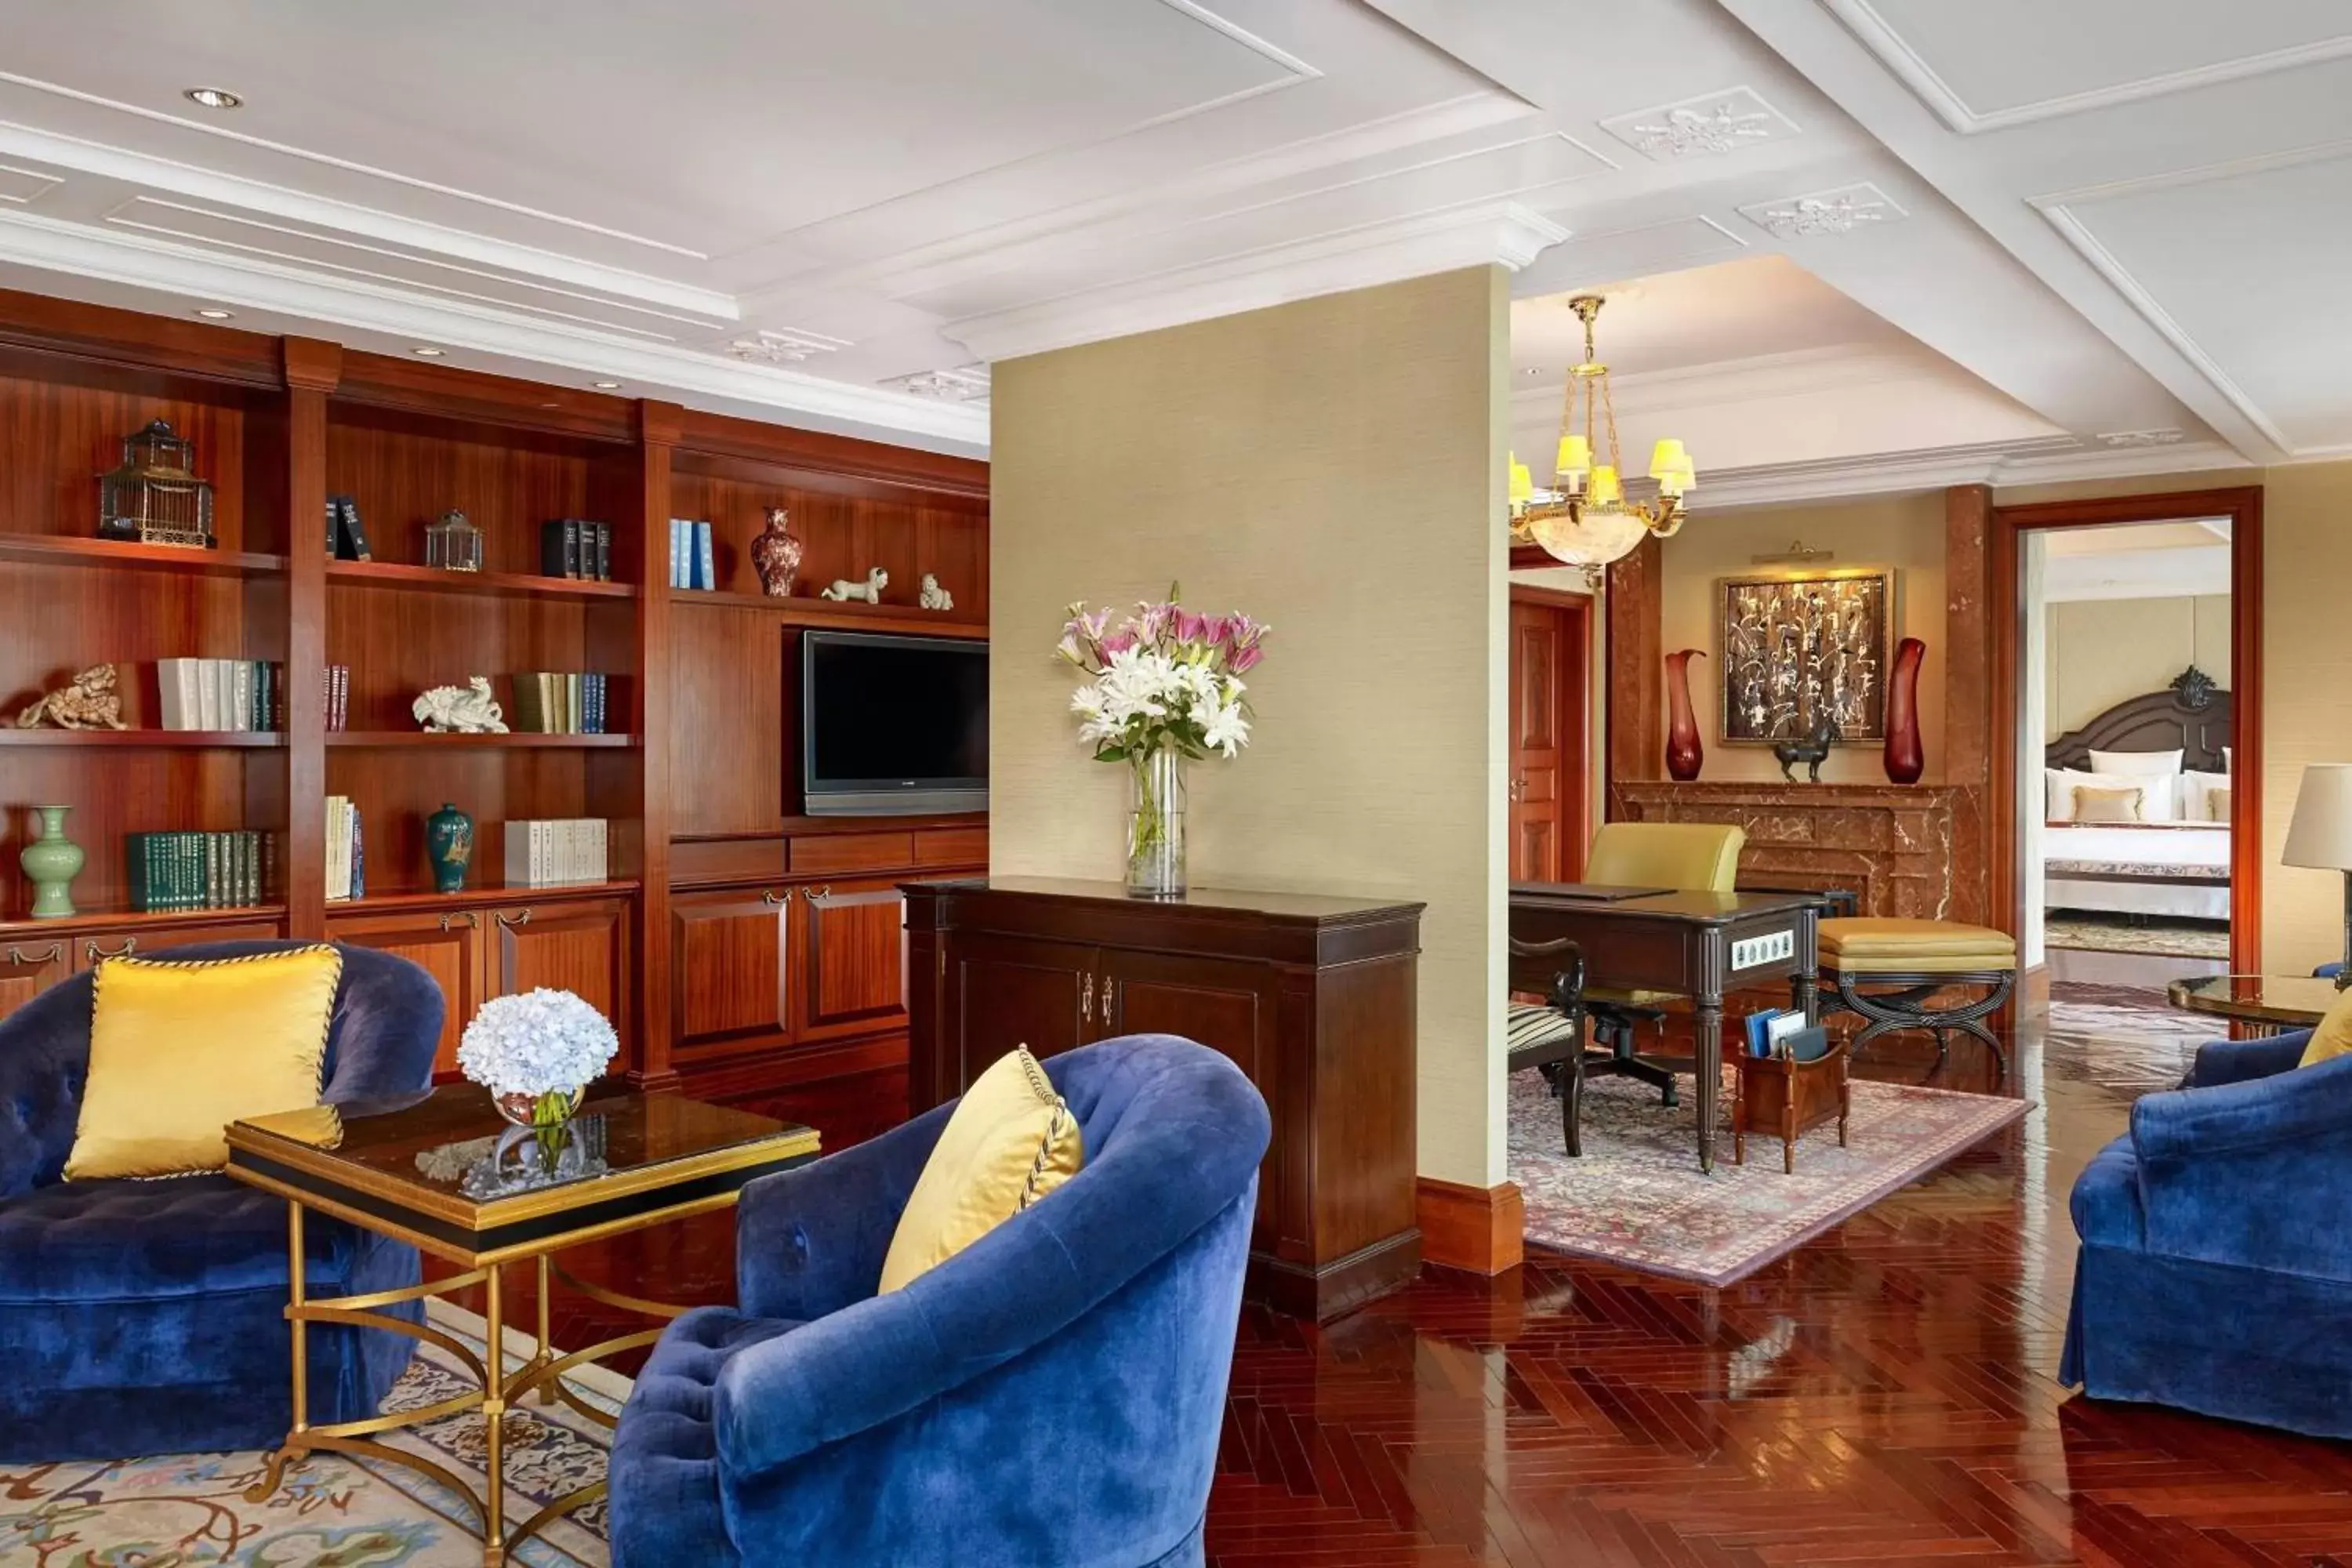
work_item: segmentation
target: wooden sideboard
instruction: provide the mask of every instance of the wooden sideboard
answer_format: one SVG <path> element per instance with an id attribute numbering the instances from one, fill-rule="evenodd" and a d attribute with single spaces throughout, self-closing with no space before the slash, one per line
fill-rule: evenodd
<path id="1" fill-rule="evenodd" d="M 1116 884 L 1002 878 L 907 885 L 910 1111 L 918 1114 L 959 1094 L 990 1062 L 1023 1044 L 1041 1058 L 1126 1033 L 1169 1033 L 1191 1037 L 1232 1058 L 1265 1096 L 1274 1118 L 1252 1240 L 1249 1295 L 1293 1316 L 1327 1320 L 1413 1278 L 1421 1263 L 1415 1213 L 1416 971 L 1420 904 L 1198 889 L 1179 901 L 1130 900 Z"/>

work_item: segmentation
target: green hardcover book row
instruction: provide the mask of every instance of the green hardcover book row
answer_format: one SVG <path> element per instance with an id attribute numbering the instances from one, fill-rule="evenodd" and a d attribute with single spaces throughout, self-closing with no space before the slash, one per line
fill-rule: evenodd
<path id="1" fill-rule="evenodd" d="M 257 830 L 136 832 L 125 836 L 130 900 L 133 910 L 143 912 L 243 907 L 262 903 L 276 879 L 276 835 Z"/>

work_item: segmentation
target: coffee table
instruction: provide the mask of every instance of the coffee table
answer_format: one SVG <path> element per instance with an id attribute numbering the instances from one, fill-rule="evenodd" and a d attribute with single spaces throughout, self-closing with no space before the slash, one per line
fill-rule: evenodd
<path id="1" fill-rule="evenodd" d="M 610 1428 L 614 1420 L 564 1384 L 567 1372 L 659 1338 L 659 1326 L 559 1355 L 550 1342 L 549 1294 L 553 1276 L 599 1302 L 666 1321 L 687 1310 L 582 1281 L 553 1260 L 563 1248 L 732 1205 L 748 1181 L 814 1160 L 820 1142 L 812 1129 L 674 1096 L 623 1095 L 592 1101 L 563 1127 L 542 1133 L 508 1125 L 482 1088 L 457 1083 L 398 1101 L 318 1108 L 236 1122 L 227 1129 L 230 1176 L 288 1199 L 293 1426 L 247 1498 L 259 1503 L 276 1490 L 288 1468 L 316 1450 L 336 1450 L 412 1466 L 470 1500 L 473 1490 L 444 1467 L 376 1440 L 380 1434 L 477 1409 L 484 1419 L 486 1487 L 478 1500 L 486 1568 L 502 1568 L 513 1545 L 605 1493 L 602 1480 L 553 1500 L 510 1532 L 505 1529 L 502 1424 L 506 1409 L 533 1391 Z M 469 1366 L 478 1389 L 414 1410 L 316 1426 L 308 1422 L 306 1327 L 316 1322 L 388 1330 L 438 1346 Z M 303 1265 L 305 1215 L 310 1209 L 412 1244 L 460 1271 L 404 1289 L 323 1300 L 309 1298 Z M 480 1284 L 488 1320 L 483 1356 L 445 1331 L 383 1310 Z M 500 1270 L 525 1260 L 538 1269 L 536 1352 L 509 1371 Z"/>
<path id="2" fill-rule="evenodd" d="M 2341 994 L 2333 979 L 2303 975 L 2237 975 L 2200 976 L 2171 982 L 2167 990 L 2170 1005 L 2187 1011 L 2230 1019 L 2249 1037 L 2260 1037 L 2315 1026 Z"/>

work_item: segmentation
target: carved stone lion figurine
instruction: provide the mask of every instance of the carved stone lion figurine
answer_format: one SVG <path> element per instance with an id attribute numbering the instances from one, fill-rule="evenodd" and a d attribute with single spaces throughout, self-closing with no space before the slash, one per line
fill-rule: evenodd
<path id="1" fill-rule="evenodd" d="M 93 666 L 78 673 L 68 685 L 42 697 L 16 715 L 16 727 L 29 729 L 48 725 L 69 730 L 123 730 L 118 670 L 112 663 Z"/>
<path id="2" fill-rule="evenodd" d="M 939 582 L 934 574 L 926 573 L 921 577 L 919 595 L 919 606 L 925 610 L 944 612 L 953 609 L 953 597 Z"/>
<path id="3" fill-rule="evenodd" d="M 820 593 L 821 598 L 835 601 L 856 601 L 878 605 L 880 593 L 888 584 L 888 575 L 886 570 L 878 566 L 870 570 L 862 583 L 838 578 Z"/>
<path id="4" fill-rule="evenodd" d="M 507 733 L 509 728 L 503 722 L 502 709 L 494 700 L 487 677 L 470 677 L 466 687 L 446 686 L 428 689 L 415 699 L 411 711 L 427 732 Z"/>

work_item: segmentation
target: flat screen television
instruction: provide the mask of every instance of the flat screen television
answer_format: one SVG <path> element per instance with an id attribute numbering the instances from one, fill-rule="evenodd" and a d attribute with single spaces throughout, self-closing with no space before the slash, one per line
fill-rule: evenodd
<path id="1" fill-rule="evenodd" d="M 808 815 L 922 815 L 985 811 L 988 802 L 988 653 L 983 642 L 923 637 L 809 630 L 802 636 L 800 687 L 804 809 Z"/>

